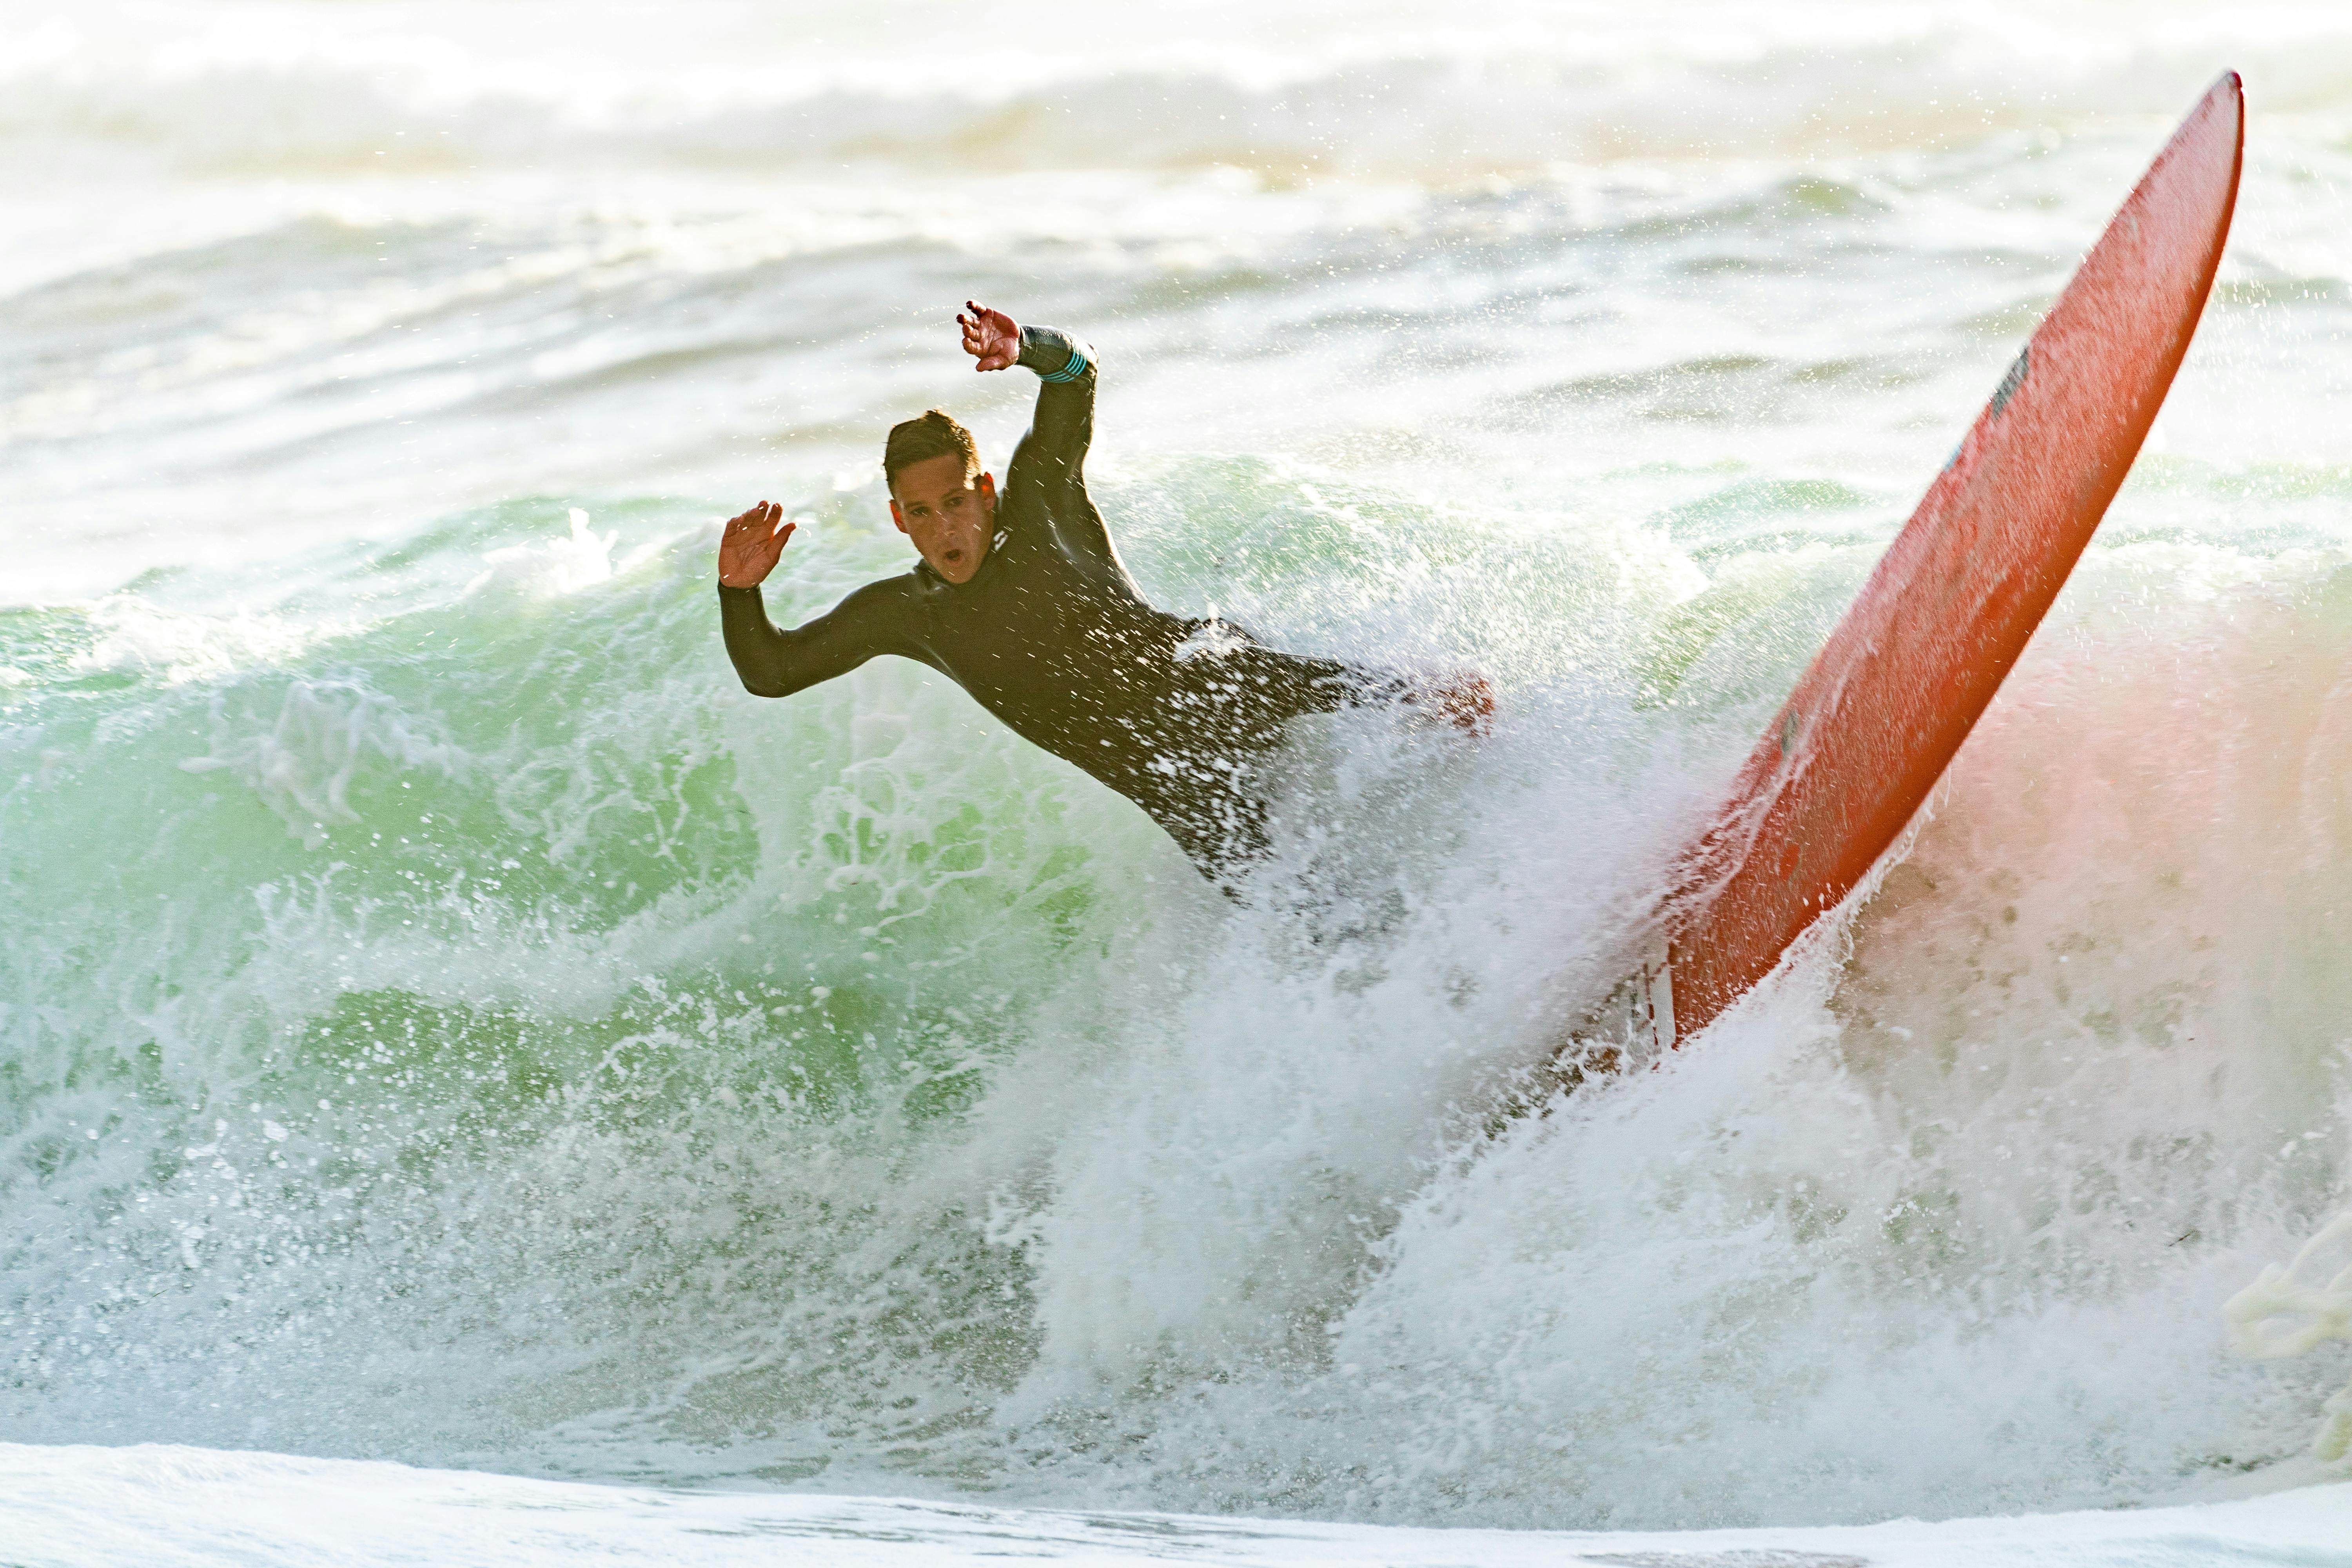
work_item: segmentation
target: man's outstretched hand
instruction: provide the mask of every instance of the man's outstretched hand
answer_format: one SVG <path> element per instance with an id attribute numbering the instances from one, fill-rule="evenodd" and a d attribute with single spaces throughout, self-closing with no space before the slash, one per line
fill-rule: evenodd
<path id="1" fill-rule="evenodd" d="M 782 505 L 763 500 L 726 522 L 719 552 L 719 576 L 722 586 L 746 588 L 759 585 L 773 569 L 797 524 L 782 521 Z"/>
<path id="2" fill-rule="evenodd" d="M 965 310 L 956 317 L 962 331 L 962 348 L 978 361 L 976 371 L 983 372 L 1008 368 L 1017 362 L 1021 350 L 1020 328 L 1003 311 L 988 309 L 968 300 Z"/>
<path id="3" fill-rule="evenodd" d="M 1491 687 L 1483 676 L 1472 671 L 1459 671 L 1430 681 L 1412 694 L 1412 700 L 1422 708 L 1427 721 L 1446 721 L 1473 736 L 1483 736 L 1492 728 L 1494 700 Z"/>

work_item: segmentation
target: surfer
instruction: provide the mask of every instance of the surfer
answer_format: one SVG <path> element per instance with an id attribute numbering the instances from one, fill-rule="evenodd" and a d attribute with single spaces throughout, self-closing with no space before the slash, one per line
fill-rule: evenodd
<path id="1" fill-rule="evenodd" d="M 727 522 L 719 546 L 719 590 L 726 648 L 747 690 L 780 699 L 889 653 L 917 660 L 947 676 L 1019 734 L 1070 762 L 1142 807 L 1212 880 L 1226 880 L 1266 851 L 1268 802 L 1259 763 L 1293 717 L 1370 702 L 1410 705 L 1478 733 L 1493 710 L 1485 679 L 1465 674 L 1423 686 L 1396 674 L 1275 651 L 1223 620 L 1177 616 L 1150 606 L 1121 562 L 1083 481 L 1098 374 L 1092 348 L 1050 327 L 1019 327 L 1007 314 L 970 302 L 957 321 L 980 373 L 1026 365 L 1042 382 L 1031 428 L 1016 447 L 1001 490 L 964 426 L 937 409 L 892 427 L 882 458 L 892 517 L 921 557 L 910 572 L 860 587 L 825 615 L 786 631 L 766 616 L 760 589 L 796 527 L 765 500 Z"/>

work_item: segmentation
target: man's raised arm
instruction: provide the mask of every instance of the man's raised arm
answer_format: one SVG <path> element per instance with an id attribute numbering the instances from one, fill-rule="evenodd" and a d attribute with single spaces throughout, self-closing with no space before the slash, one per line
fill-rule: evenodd
<path id="1" fill-rule="evenodd" d="M 782 507 L 763 500 L 727 523 L 720 545 L 719 590 L 726 649 L 745 689 L 756 696 L 781 698 L 849 671 L 882 653 L 901 651 L 901 638 L 894 637 L 890 584 L 876 584 L 854 593 L 827 614 L 791 631 L 775 626 L 766 615 L 759 584 L 772 570 L 796 524 L 782 521 Z"/>
<path id="2" fill-rule="evenodd" d="M 1019 363 L 1037 373 L 1041 384 L 1032 426 L 1016 449 L 1007 472 L 1008 488 L 1027 481 L 1055 489 L 1083 489 L 1083 466 L 1091 440 L 1097 376 L 1092 349 L 1053 327 L 1022 327 Z"/>
<path id="3" fill-rule="evenodd" d="M 977 360 L 976 370 L 984 372 L 1021 365 L 1037 374 L 1041 385 L 1032 426 L 1016 448 L 1004 478 L 1007 494 L 1025 486 L 1054 491 L 1083 489 L 1083 465 L 1091 440 L 1097 375 L 1093 349 L 1054 327 L 1019 326 L 1004 312 L 969 302 L 958 320 L 963 330 L 965 351 Z"/>

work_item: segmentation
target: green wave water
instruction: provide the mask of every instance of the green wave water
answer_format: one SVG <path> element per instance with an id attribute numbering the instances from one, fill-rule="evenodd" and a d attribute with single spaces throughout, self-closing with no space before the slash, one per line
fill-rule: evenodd
<path id="1" fill-rule="evenodd" d="M 2311 1390 L 2272 1409 L 2265 1380 L 2211 1359 L 2193 1378 L 2236 1437 L 2173 1431 L 2113 1383 L 2203 1325 L 2186 1309 L 2333 1189 L 2336 1132 L 2333 883 L 2348 846 L 2332 781 L 2352 557 L 2307 545 L 2268 555 L 2151 539 L 2096 550 L 1910 858 L 1865 911 L 1842 979 L 1820 959 L 1675 1069 L 1501 1131 L 1490 1110 L 1569 1008 L 1605 988 L 1701 782 L 1725 770 L 1874 560 L 1892 518 L 1864 494 L 1735 478 L 1643 528 L 1564 536 L 1525 510 L 1441 508 L 1257 460 L 1182 463 L 1106 487 L 1139 572 L 1174 603 L 1214 605 L 1294 645 L 1482 660 L 1507 716 L 1481 748 L 1358 717 L 1302 736 L 1281 857 L 1254 907 L 1216 898 L 1139 812 L 999 730 L 938 678 L 886 665 L 782 704 L 731 689 L 688 504 L 513 502 L 381 552 L 333 549 L 288 570 L 276 603 L 206 608 L 207 584 L 163 576 L 86 606 L 8 614 L 5 817 L 7 973 L 10 1428 L 37 1441 L 173 1439 L 626 1476 L 1029 1491 L 1416 1517 L 1662 1519 L 1698 1504 L 1641 1450 L 1709 1436 L 1755 1457 L 1737 1486 L 1788 1487 L 1760 1428 L 1811 1410 L 1816 1508 L 2070 1500 L 2284 1453 Z M 2037 1365 L 2038 1400 L 2104 1408 L 2096 1467 L 2067 1466 L 2078 1425 L 1925 1473 L 1852 1451 L 1889 1386 L 1946 1403 L 2054 1331 L 2070 1358 L 2154 1300 L 2168 1330 L 2104 1371 Z M 896 559 L 871 488 L 814 492 L 774 599 L 804 615 Z M 2202 768 L 2179 766 L 2160 710 L 2199 684 L 2147 679 L 2149 638 L 2212 689 Z M 2202 812 L 2209 845 L 2151 857 L 2131 831 Z M 2210 774 L 2305 749 L 2291 795 Z M 2112 828 L 2074 820 L 2114 777 L 2142 781 Z M 2268 921 L 2241 905 L 2259 884 L 2286 901 Z M 2265 680 L 2279 701 L 2220 717 Z"/>
<path id="2" fill-rule="evenodd" d="M 195 1440 L 321 1444 L 347 1432 L 357 1386 L 385 1452 L 511 1443 L 524 1427 L 675 1399 L 685 1431 L 849 1412 L 873 1450 L 970 1468 L 967 1428 L 1035 1359 L 1029 1272 L 990 1217 L 1034 1179 L 1034 1151 L 973 1152 L 971 1121 L 1008 1074 L 1035 1074 L 1041 1032 L 1070 1069 L 1108 1050 L 1144 1001 L 1128 973 L 1149 953 L 1216 945 L 1217 901 L 1141 814 L 995 727 L 936 678 L 877 667 L 799 703 L 761 705 L 734 690 L 713 636 L 704 528 L 674 532 L 681 507 L 651 503 L 606 513 L 647 536 L 614 570 L 614 539 L 557 503 L 520 503 L 446 525 L 401 551 L 320 564 L 278 605 L 223 615 L 185 607 L 202 590 L 157 581 L 82 609 L 9 616 L 7 886 L 43 919 L 11 924 L 9 1147 L 29 1226 L 12 1249 L 19 1395 L 84 1387 L 73 1423 L 128 1435 L 164 1419 Z M 1157 575 L 1213 584 L 1228 605 L 1251 608 L 1316 556 L 1347 560 L 1379 521 L 1262 464 L 1183 469 L 1139 492 L 1131 535 Z M 776 595 L 779 614 L 808 614 L 891 560 L 871 490 L 834 500 Z M 781 1408 L 768 1411 L 704 1361 L 779 1315 L 816 1343 L 763 1375 Z M 1469 547 L 1460 536 L 1384 565 L 1440 605 Z M 623 1325 L 675 1310 L 711 1315 L 667 1359 Z M 1398 600 L 1362 580 L 1323 605 L 1333 625 Z M 890 1192 L 946 1163 L 988 1179 L 949 1194 Z M 1260 520 L 1196 546 L 1212 498 Z M 1336 797 L 1433 788 L 1378 779 L 1326 783 Z M 733 1391 L 698 1415 L 709 1379 Z"/>

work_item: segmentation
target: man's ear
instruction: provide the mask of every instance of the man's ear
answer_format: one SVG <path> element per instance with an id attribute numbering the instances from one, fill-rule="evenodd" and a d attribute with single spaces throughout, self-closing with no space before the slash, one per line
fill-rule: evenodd
<path id="1" fill-rule="evenodd" d="M 898 503 L 894 498 L 889 501 L 890 510 L 895 524 L 902 534 L 907 533 L 908 531 Z"/>
<path id="2" fill-rule="evenodd" d="M 983 470 L 977 478 L 976 485 L 986 510 L 992 511 L 999 501 L 993 474 Z"/>

